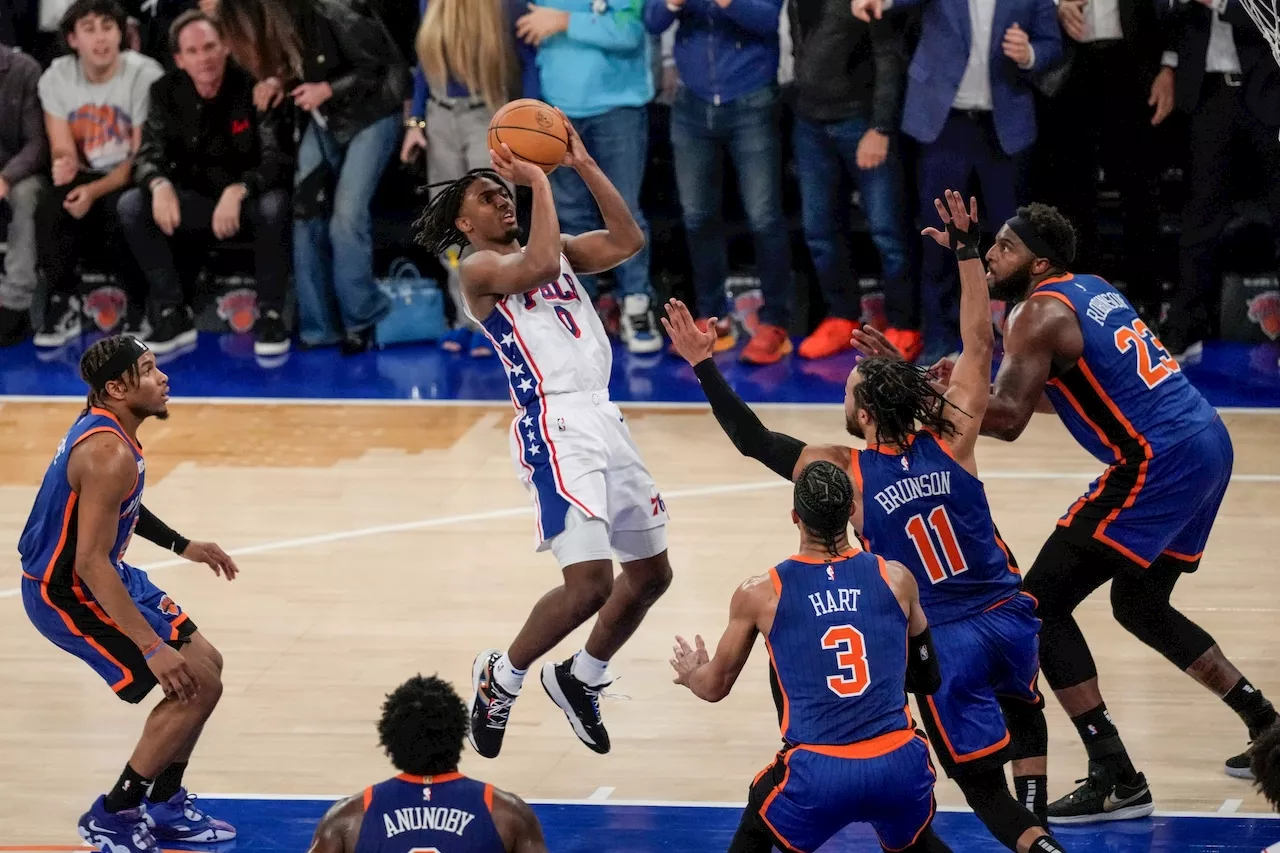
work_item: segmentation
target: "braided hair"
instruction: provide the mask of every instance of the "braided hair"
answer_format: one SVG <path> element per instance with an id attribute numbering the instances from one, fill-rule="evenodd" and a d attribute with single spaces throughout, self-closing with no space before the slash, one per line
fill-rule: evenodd
<path id="1" fill-rule="evenodd" d="M 476 168 L 469 171 L 458 179 L 428 185 L 425 189 L 445 188 L 434 195 L 414 224 L 417 231 L 416 242 L 434 255 L 443 254 L 449 247 L 466 245 L 468 239 L 455 225 L 465 193 L 474 181 L 487 178 L 505 187 L 505 183 L 497 172 L 490 168 Z"/>
<path id="2" fill-rule="evenodd" d="M 863 379 L 854 389 L 855 401 L 860 408 L 866 409 L 876 424 L 875 442 L 905 447 L 916 429 L 916 424 L 943 437 L 955 434 L 955 428 L 944 414 L 944 406 L 952 405 L 930 385 L 926 369 L 898 358 L 877 356 L 864 359 L 856 366 Z"/>
<path id="3" fill-rule="evenodd" d="M 116 335 L 99 340 L 87 349 L 80 359 L 79 368 L 81 378 L 90 388 L 86 401 L 86 406 L 81 415 L 87 414 L 90 408 L 102 405 L 105 387 L 95 388 L 91 378 L 108 362 L 126 347 L 130 340 L 126 335 Z M 117 378 L 135 386 L 139 380 L 139 367 L 136 360 Z"/>
<path id="4" fill-rule="evenodd" d="M 853 506 L 853 486 L 847 474 L 836 465 L 828 461 L 817 461 L 806 466 L 794 483 L 793 504 L 796 514 L 807 529 L 820 538 L 828 552 L 834 555 L 838 554 L 838 540 L 846 533 Z"/>

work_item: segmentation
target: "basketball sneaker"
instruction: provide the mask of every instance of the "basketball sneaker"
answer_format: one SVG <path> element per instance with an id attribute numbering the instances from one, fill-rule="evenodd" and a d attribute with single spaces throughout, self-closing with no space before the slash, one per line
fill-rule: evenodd
<path id="1" fill-rule="evenodd" d="M 607 754 L 611 747 L 608 734 L 603 724 L 599 707 L 601 692 L 612 682 L 607 682 L 597 685 L 587 685 L 572 675 L 573 657 L 563 662 L 545 664 L 541 673 L 541 681 L 545 691 L 555 704 L 564 712 L 574 731 L 581 741 L 596 753 Z"/>
<path id="2" fill-rule="evenodd" d="M 1100 765 L 1091 762 L 1089 775 L 1075 791 L 1050 804 L 1048 808 L 1049 822 L 1053 824 L 1079 824 L 1136 819 L 1152 815 L 1154 804 L 1144 773 L 1137 773 L 1132 781 L 1123 783 L 1116 781 L 1108 771 Z"/>
<path id="3" fill-rule="evenodd" d="M 105 795 L 100 795 L 89 810 L 79 819 L 78 828 L 79 834 L 87 843 L 103 853 L 157 853 L 160 849 L 147 821 L 142 807 L 115 812 L 108 812 L 105 807 Z"/>
<path id="4" fill-rule="evenodd" d="M 487 649 L 478 655 L 473 664 L 473 684 L 474 692 L 470 709 L 470 722 L 467 735 L 472 748 L 483 757 L 494 758 L 500 753 L 511 707 L 516 698 L 501 687 L 494 678 L 493 669 L 503 653 L 496 649 Z"/>
<path id="5" fill-rule="evenodd" d="M 236 838 L 236 829 L 225 821 L 211 817 L 195 804 L 196 795 L 189 793 L 185 788 L 181 788 L 167 801 L 155 803 L 148 801 L 145 816 L 157 840 L 196 843 L 209 843 L 227 841 Z"/>
<path id="6" fill-rule="evenodd" d="M 1226 760 L 1224 764 L 1224 768 L 1227 775 L 1236 778 L 1251 780 L 1255 779 L 1251 768 L 1252 750 L 1252 746 L 1244 752 Z"/>

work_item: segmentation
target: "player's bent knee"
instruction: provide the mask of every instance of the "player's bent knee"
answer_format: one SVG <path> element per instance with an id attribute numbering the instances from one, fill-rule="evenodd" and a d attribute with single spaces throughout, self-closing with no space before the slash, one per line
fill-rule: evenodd
<path id="1" fill-rule="evenodd" d="M 649 603 L 655 602 L 668 590 L 673 578 L 673 574 L 665 550 L 658 555 L 646 559 L 622 563 L 622 568 L 640 598 Z"/>
<path id="2" fill-rule="evenodd" d="M 1031 758 L 1039 758 L 1047 755 L 1048 739 L 1047 724 L 1043 710 L 1043 701 L 1032 703 L 1015 698 L 1000 697 L 1000 702 L 1011 737 L 1009 758 L 1014 761 Z"/>

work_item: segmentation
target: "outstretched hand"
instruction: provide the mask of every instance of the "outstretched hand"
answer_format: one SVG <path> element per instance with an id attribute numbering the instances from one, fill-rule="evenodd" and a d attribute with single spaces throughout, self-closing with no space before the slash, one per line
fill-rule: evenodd
<path id="1" fill-rule="evenodd" d="M 695 635 L 696 648 L 690 647 L 687 641 L 681 636 L 676 636 L 676 644 L 673 648 L 673 658 L 669 661 L 676 673 L 673 683 L 687 687 L 694 672 L 710 660 L 703 638 L 699 635 Z"/>
<path id="2" fill-rule="evenodd" d="M 667 316 L 661 318 L 662 324 L 666 330 L 676 351 L 691 365 L 696 365 L 713 355 L 717 336 L 716 327 L 717 317 L 707 321 L 705 330 L 697 325 L 687 307 L 682 301 L 673 298 L 668 301 L 666 307 Z"/>
<path id="3" fill-rule="evenodd" d="M 945 204 L 943 199 L 935 199 L 934 204 L 943 224 L 943 229 L 931 227 L 925 228 L 921 234 L 932 239 L 942 247 L 955 249 L 970 246 L 976 249 L 978 215 L 976 198 L 970 198 L 969 206 L 966 210 L 962 194 L 948 189 L 944 192 Z"/>
<path id="4" fill-rule="evenodd" d="M 490 149 L 491 162 L 495 171 L 509 183 L 526 186 L 532 186 L 540 177 L 545 178 L 545 173 L 541 167 L 514 155 L 507 143 L 500 143 L 498 150 Z"/>

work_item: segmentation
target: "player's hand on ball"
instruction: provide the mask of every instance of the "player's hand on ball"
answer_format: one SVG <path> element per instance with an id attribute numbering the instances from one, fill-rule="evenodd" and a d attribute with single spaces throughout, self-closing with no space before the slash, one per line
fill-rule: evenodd
<path id="1" fill-rule="evenodd" d="M 187 547 L 180 556 L 191 561 L 208 565 L 216 575 L 224 577 L 229 581 L 234 580 L 239 570 L 233 559 L 219 546 L 215 543 L 209 542 L 190 541 Z"/>
<path id="2" fill-rule="evenodd" d="M 871 326 L 864 324 L 854 330 L 851 337 L 851 344 L 866 357 L 881 356 L 904 360 L 904 354 L 879 331 Z"/>
<path id="3" fill-rule="evenodd" d="M 531 186 L 540 178 L 545 179 L 545 174 L 540 166 L 521 159 L 514 154 L 506 143 L 501 143 L 499 149 L 490 149 L 492 167 L 507 181 L 518 185 Z"/>
<path id="4" fill-rule="evenodd" d="M 574 126 L 562 110 L 556 107 L 556 112 L 560 115 L 567 133 L 568 141 L 565 154 L 562 161 L 562 165 L 572 168 L 579 169 L 594 164 L 593 160 L 587 150 Z"/>
<path id="5" fill-rule="evenodd" d="M 680 685 L 689 686 L 689 681 L 693 673 L 702 666 L 708 663 L 710 659 L 703 638 L 699 635 L 695 635 L 696 648 L 690 647 L 687 641 L 682 637 L 676 636 L 676 644 L 673 648 L 673 657 L 670 662 L 676 673 L 673 683 Z"/>
<path id="6" fill-rule="evenodd" d="M 186 659 L 176 650 L 168 645 L 161 644 L 147 661 L 148 666 L 162 688 L 166 697 L 184 703 L 196 697 L 199 691 L 199 684 Z"/>
<path id="7" fill-rule="evenodd" d="M 669 299 L 666 306 L 667 316 L 660 318 L 677 352 L 691 365 L 696 365 L 713 355 L 717 335 L 715 325 L 718 318 L 712 318 L 707 321 L 705 332 L 696 325 L 691 314 L 683 302 L 677 299 Z"/>

